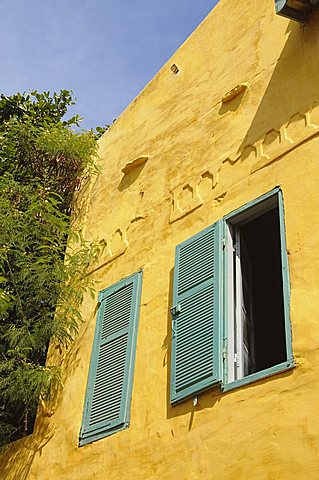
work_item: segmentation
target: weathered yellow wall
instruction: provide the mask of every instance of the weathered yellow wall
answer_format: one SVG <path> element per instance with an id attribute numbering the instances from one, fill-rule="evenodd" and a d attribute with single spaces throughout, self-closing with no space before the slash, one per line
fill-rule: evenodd
<path id="1" fill-rule="evenodd" d="M 3 456 L 0 478 L 20 480 L 161 479 L 210 479 L 307 480 L 319 478 L 319 228 L 319 104 L 319 12 L 304 27 L 274 15 L 273 0 L 222 0 L 208 17 L 122 115 L 100 142 L 100 153 L 103 172 L 92 187 L 90 201 L 84 215 L 87 238 L 106 239 L 108 248 L 95 275 L 98 291 L 143 267 L 143 287 L 131 411 L 131 425 L 129 429 L 81 448 L 77 447 L 96 316 L 96 300 L 86 299 L 82 310 L 86 323 L 67 360 L 69 376 L 54 411 L 39 416 L 34 434 L 12 446 Z M 283 189 L 291 285 L 291 313 L 294 355 L 298 366 L 293 370 L 225 394 L 215 389 L 202 394 L 195 408 L 189 400 L 173 408 L 169 404 L 170 316 L 171 296 L 175 246 L 231 211 L 278 185 Z M 250 82 L 246 92 L 223 106 L 220 98 L 241 82 Z M 148 161 L 123 177 L 121 170 L 128 161 L 147 155 Z M 174 62 L 180 70 L 176 76 L 169 69 Z"/>

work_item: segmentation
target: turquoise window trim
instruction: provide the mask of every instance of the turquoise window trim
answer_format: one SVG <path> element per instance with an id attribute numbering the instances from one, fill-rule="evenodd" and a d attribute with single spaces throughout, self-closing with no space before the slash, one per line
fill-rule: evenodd
<path id="1" fill-rule="evenodd" d="M 283 289 L 284 305 L 285 326 L 286 342 L 286 347 L 287 359 L 293 359 L 292 340 L 291 322 L 290 313 L 290 279 L 289 270 L 288 255 L 286 243 L 286 239 L 285 218 L 284 209 L 283 194 L 280 188 L 277 194 L 278 198 L 279 215 L 280 229 L 281 251 Z"/>
<path id="2" fill-rule="evenodd" d="M 249 209 L 260 206 L 260 212 L 263 212 L 263 202 L 265 206 L 265 212 L 270 209 L 272 197 L 274 200 L 274 205 L 278 203 L 279 215 L 279 221 L 281 249 L 282 274 L 283 290 L 284 312 L 286 351 L 287 360 L 282 363 L 229 383 L 227 381 L 228 376 L 226 355 L 224 355 L 223 362 L 223 378 L 222 391 L 225 392 L 279 373 L 294 368 L 295 364 L 293 356 L 290 311 L 290 283 L 288 257 L 286 243 L 286 237 L 284 207 L 283 195 L 280 187 L 278 186 L 265 194 L 224 216 L 223 234 L 224 242 L 226 241 L 226 223 L 236 218 L 236 223 L 241 214 L 245 214 Z M 227 352 L 227 340 L 228 336 L 227 325 L 227 307 L 228 303 L 227 278 L 228 267 L 227 262 L 227 256 L 224 250 L 223 267 L 223 277 L 224 293 L 223 297 L 224 309 L 224 323 L 223 327 L 224 337 L 224 352 Z"/>
<path id="3" fill-rule="evenodd" d="M 85 398 L 84 408 L 79 441 L 79 447 L 113 434 L 128 427 L 130 423 L 130 405 L 132 393 L 134 368 L 136 352 L 137 333 L 140 307 L 142 280 L 142 271 L 139 271 L 103 290 L 98 294 L 99 305 L 93 344 L 89 372 Z M 106 424 L 102 421 L 94 426 L 94 429 L 90 429 L 85 433 L 89 422 L 93 391 L 96 374 L 99 351 L 101 344 L 101 331 L 104 313 L 105 304 L 108 297 L 119 289 L 131 284 L 133 282 L 132 305 L 128 330 L 128 341 L 125 360 L 125 366 L 120 411 L 120 420 L 111 421 Z M 120 336 L 122 330 L 118 330 L 117 334 L 110 335 L 108 340 L 112 340 L 113 337 Z"/>
<path id="4" fill-rule="evenodd" d="M 223 217 L 224 222 L 225 221 L 229 221 L 234 217 L 239 217 L 240 214 L 245 213 L 249 209 L 258 205 L 260 205 L 273 197 L 274 197 L 280 193 L 281 193 L 281 189 L 278 185 L 270 191 L 234 210 L 228 214 Z M 265 211 L 269 210 L 268 206 L 265 210 Z"/>
<path id="5" fill-rule="evenodd" d="M 224 220 L 222 223 L 223 247 L 222 270 L 222 283 L 223 307 L 223 311 L 222 330 L 223 334 L 222 353 L 222 379 L 221 389 L 223 390 L 227 380 L 228 374 L 228 363 L 227 359 L 228 339 L 228 324 L 227 320 L 228 316 L 228 301 L 227 278 L 228 260 L 226 252 L 226 223 Z"/>
<path id="6" fill-rule="evenodd" d="M 123 428 L 128 428 L 130 421 L 130 408 L 132 395 L 133 385 L 134 372 L 136 353 L 137 338 L 138 330 L 138 324 L 139 318 L 141 297 L 142 285 L 142 279 L 143 271 L 141 270 L 133 275 L 135 281 L 135 288 L 133 293 L 135 300 L 132 313 L 134 320 L 132 323 L 130 331 L 131 333 L 129 339 L 130 339 L 129 344 L 131 353 L 126 377 L 124 383 L 124 388 L 126 388 L 125 409 L 125 423 Z"/>
<path id="7" fill-rule="evenodd" d="M 292 357 L 285 362 L 255 373 L 243 378 L 234 381 L 223 385 L 222 390 L 223 392 L 227 392 L 258 381 L 292 369 L 296 366 Z"/>

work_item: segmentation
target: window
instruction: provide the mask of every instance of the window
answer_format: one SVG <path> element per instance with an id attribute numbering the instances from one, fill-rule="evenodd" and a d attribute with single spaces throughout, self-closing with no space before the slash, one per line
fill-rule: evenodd
<path id="1" fill-rule="evenodd" d="M 99 293 L 99 305 L 92 353 L 85 400 L 83 417 L 79 441 L 80 446 L 87 444 L 123 429 L 129 427 L 130 408 L 136 344 L 142 277 L 142 272 L 138 272 L 104 290 Z"/>
<path id="2" fill-rule="evenodd" d="M 225 290 L 225 334 L 227 331 L 227 354 L 224 381 L 227 387 L 242 383 L 259 376 L 263 376 L 273 369 L 285 368 L 293 366 L 292 358 L 289 313 L 288 269 L 285 242 L 282 197 L 280 190 L 226 217 L 224 221 L 224 229 L 226 241 L 225 250 L 225 277 L 227 286 Z"/>
<path id="3" fill-rule="evenodd" d="M 275 0 L 276 13 L 285 17 L 302 23 L 306 21 L 307 17 L 316 6 L 317 0 L 300 0 L 302 1 L 294 0 Z"/>
<path id="4" fill-rule="evenodd" d="M 176 250 L 175 275 L 172 314 L 172 343 L 171 402 L 175 403 L 192 396 L 214 385 L 218 385 L 227 390 L 289 368 L 293 367 L 289 313 L 289 282 L 284 230 L 283 206 L 281 190 L 276 189 L 224 218 L 178 246 Z"/>

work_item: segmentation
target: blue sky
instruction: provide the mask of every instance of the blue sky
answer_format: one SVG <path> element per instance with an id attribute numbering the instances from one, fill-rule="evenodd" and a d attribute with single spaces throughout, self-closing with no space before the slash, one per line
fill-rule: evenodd
<path id="1" fill-rule="evenodd" d="M 125 108 L 142 89 L 210 11 L 219 0 L 51 0 L 1 0 L 0 32 L 0 61 L 2 74 L 0 78 L 0 92 L 9 95 L 18 91 L 42 90 L 58 91 L 62 89 L 72 89 L 77 100 L 75 111 L 84 117 L 82 128 L 90 128 L 112 122 Z"/>

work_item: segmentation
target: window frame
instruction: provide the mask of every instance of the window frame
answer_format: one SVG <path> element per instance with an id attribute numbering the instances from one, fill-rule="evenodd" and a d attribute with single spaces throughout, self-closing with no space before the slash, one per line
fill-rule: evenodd
<path id="1" fill-rule="evenodd" d="M 275 0 L 275 6 L 276 14 L 284 17 L 298 22 L 303 23 L 306 21 L 307 15 L 308 14 L 312 11 L 313 7 L 311 7 L 311 4 L 307 9 L 306 5 L 303 10 L 300 10 L 294 7 L 288 5 L 288 0 Z"/>
<path id="2" fill-rule="evenodd" d="M 223 364 L 223 382 L 221 386 L 221 391 L 226 392 L 270 376 L 279 373 L 292 369 L 295 365 L 293 356 L 290 314 L 290 286 L 289 269 L 286 242 L 283 195 L 280 186 L 276 188 L 239 208 L 223 217 L 223 236 L 225 245 L 223 259 L 223 293 L 224 299 L 223 303 L 224 307 L 223 322 L 224 353 Z M 274 205 L 278 206 L 279 216 L 279 227 L 283 289 L 284 318 L 287 360 L 281 363 L 239 379 L 228 382 L 228 346 L 227 344 L 229 336 L 228 321 L 229 292 L 228 257 L 227 246 L 228 225 L 235 221 L 236 225 L 240 225 L 241 220 L 243 223 L 247 217 L 251 220 L 270 210 Z"/>

